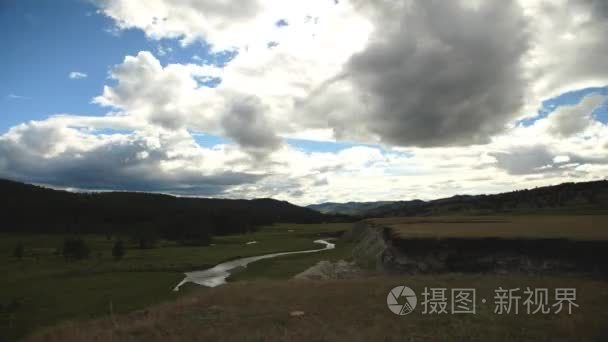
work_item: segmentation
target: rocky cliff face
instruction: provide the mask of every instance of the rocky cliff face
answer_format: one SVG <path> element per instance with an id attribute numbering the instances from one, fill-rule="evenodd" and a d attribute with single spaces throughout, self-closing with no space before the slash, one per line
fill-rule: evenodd
<path id="1" fill-rule="evenodd" d="M 399 239 L 393 236 L 389 228 L 375 225 L 366 221 L 355 224 L 351 237 L 357 242 L 353 252 L 353 258 L 359 266 L 384 272 L 402 274 L 456 272 L 502 273 L 561 274 L 567 273 L 578 274 L 586 274 L 603 277 L 608 276 L 608 265 L 603 261 L 608 259 L 608 241 L 578 241 L 563 239 L 549 239 L 449 238 L 443 239 L 435 238 Z"/>
<path id="2" fill-rule="evenodd" d="M 359 266 L 368 269 L 384 270 L 384 258 L 385 254 L 391 253 L 390 239 L 386 235 L 385 229 L 373 225 L 364 221 L 354 223 L 351 233 L 351 238 L 356 242 L 353 251 L 353 258 Z"/>

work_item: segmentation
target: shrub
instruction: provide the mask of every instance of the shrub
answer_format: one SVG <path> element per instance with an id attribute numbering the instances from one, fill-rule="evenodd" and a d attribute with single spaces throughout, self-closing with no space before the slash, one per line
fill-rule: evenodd
<path id="1" fill-rule="evenodd" d="M 20 259 L 22 259 L 22 258 L 24 254 L 24 247 L 22 243 L 20 241 L 15 248 L 13 253 L 13 257 Z"/>
<path id="2" fill-rule="evenodd" d="M 118 240 L 114 245 L 112 250 L 112 254 L 114 258 L 118 260 L 123 258 L 126 252 L 125 249 L 124 245 L 122 240 Z"/>
<path id="3" fill-rule="evenodd" d="M 90 254 L 90 248 L 86 245 L 85 241 L 79 238 L 66 238 L 63 243 L 62 254 L 66 259 L 74 259 L 78 260 L 88 258 Z"/>

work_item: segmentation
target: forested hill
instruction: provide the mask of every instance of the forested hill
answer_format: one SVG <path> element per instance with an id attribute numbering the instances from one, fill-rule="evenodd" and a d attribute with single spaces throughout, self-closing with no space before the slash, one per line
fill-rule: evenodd
<path id="1" fill-rule="evenodd" d="M 88 233 L 156 235 L 164 238 L 177 239 L 202 238 L 206 240 L 209 235 L 221 235 L 246 232 L 253 230 L 258 226 L 277 222 L 310 223 L 320 222 L 326 219 L 324 215 L 310 209 L 296 206 L 286 202 L 269 199 L 241 200 L 185 198 L 159 194 L 119 192 L 78 193 L 56 190 L 0 179 L 0 231 L 11 232 L 73 233 L 78 234 Z"/>
<path id="2" fill-rule="evenodd" d="M 608 212 L 608 180 L 576 183 L 565 183 L 553 186 L 542 187 L 491 195 L 463 195 L 429 201 L 394 202 L 368 211 L 363 216 L 372 217 L 409 216 L 419 216 L 461 214 L 477 215 L 482 214 L 519 213 L 574 213 L 597 212 Z"/>

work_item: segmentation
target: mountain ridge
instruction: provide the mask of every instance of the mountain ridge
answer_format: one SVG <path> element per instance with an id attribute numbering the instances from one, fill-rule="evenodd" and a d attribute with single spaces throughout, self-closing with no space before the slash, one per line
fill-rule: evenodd
<path id="1" fill-rule="evenodd" d="M 469 214 L 473 215 L 499 213 L 535 211 L 549 211 L 555 209 L 580 210 L 608 210 L 608 180 L 584 182 L 569 182 L 530 189 L 524 189 L 495 194 L 487 194 L 471 195 L 465 194 L 425 201 L 417 199 L 406 201 L 350 202 L 342 203 L 328 202 L 306 206 L 325 214 L 345 214 L 350 211 L 352 215 L 364 217 L 411 216 L 425 216 L 449 214 Z"/>

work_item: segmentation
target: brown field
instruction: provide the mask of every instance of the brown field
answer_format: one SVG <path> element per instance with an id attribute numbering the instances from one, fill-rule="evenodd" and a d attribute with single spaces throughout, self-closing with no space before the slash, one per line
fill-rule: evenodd
<path id="1" fill-rule="evenodd" d="M 489 341 L 541 340 L 546 341 L 585 341 L 604 340 L 608 335 L 605 324 L 608 319 L 608 287 L 605 281 L 568 277 L 554 277 L 444 274 L 431 276 L 388 277 L 318 282 L 310 281 L 271 281 L 239 282 L 212 289 L 201 289 L 175 301 L 130 314 L 90 321 L 68 322 L 30 337 L 29 341 L 227 341 L 444 341 L 448 340 Z M 477 289 L 477 314 L 422 315 L 420 303 L 415 311 L 406 316 L 395 315 L 386 308 L 387 291 L 398 285 L 410 286 L 419 296 L 424 287 L 439 287 L 452 288 L 465 287 Z M 525 288 L 526 286 L 541 288 L 573 287 L 577 289 L 577 303 L 579 307 L 569 315 L 565 312 L 559 313 L 528 315 L 520 304 L 520 314 L 499 315 L 494 313 L 494 290 L 498 288 Z M 291 316 L 293 311 L 302 311 L 303 315 Z M 481 304 L 481 298 L 487 298 L 487 304 Z"/>
<path id="2" fill-rule="evenodd" d="M 571 216 L 487 216 L 465 217 L 417 217 L 372 219 L 370 221 L 379 226 L 387 226 L 393 229 L 397 236 L 401 238 L 511 238 L 534 239 L 561 239 L 584 240 L 608 240 L 608 215 L 573 215 Z"/>

